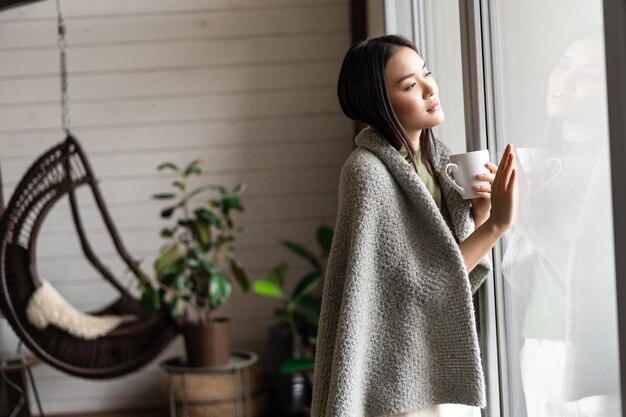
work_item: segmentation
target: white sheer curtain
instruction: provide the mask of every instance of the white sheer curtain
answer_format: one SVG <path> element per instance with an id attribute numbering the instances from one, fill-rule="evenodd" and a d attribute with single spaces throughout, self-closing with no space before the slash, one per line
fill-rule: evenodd
<path id="1" fill-rule="evenodd" d="M 506 291 L 505 304 L 510 383 L 513 415 L 533 417 L 580 416 L 621 417 L 614 261 L 611 206 L 611 190 L 608 142 L 604 46 L 601 0 L 583 1 L 558 0 L 524 2 L 499 2 L 498 62 L 502 94 L 500 150 L 509 141 L 517 148 L 518 192 L 518 208 L 513 228 L 505 237 L 502 271 Z"/>

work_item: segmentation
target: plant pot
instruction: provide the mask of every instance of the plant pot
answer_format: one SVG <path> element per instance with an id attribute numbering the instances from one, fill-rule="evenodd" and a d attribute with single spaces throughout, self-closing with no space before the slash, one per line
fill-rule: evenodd
<path id="1" fill-rule="evenodd" d="M 184 339 L 188 366 L 195 367 L 203 367 L 220 366 L 228 364 L 230 356 L 231 344 L 231 320 L 225 317 L 215 317 L 212 322 L 206 323 L 186 323 L 181 326 Z"/>
<path id="2" fill-rule="evenodd" d="M 310 404 L 312 387 L 305 372 L 286 374 L 279 372 L 279 367 L 285 360 L 300 357 L 297 342 L 288 323 L 280 322 L 268 328 L 268 346 L 267 362 L 271 393 L 271 415 L 286 417 L 300 417 L 306 415 L 306 408 Z"/>

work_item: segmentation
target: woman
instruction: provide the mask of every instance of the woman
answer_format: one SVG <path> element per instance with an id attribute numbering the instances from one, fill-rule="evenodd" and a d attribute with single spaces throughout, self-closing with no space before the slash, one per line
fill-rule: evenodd
<path id="1" fill-rule="evenodd" d="M 467 202 L 441 177 L 440 170 L 448 162 L 449 148 L 432 135 L 430 128 L 443 122 L 443 114 L 436 84 L 414 45 L 402 36 L 389 35 L 368 39 L 351 47 L 344 58 L 338 82 L 338 97 L 342 109 L 348 117 L 369 124 L 355 138 L 357 147 L 346 160 L 340 174 L 338 215 L 324 283 L 319 329 L 317 337 L 312 406 L 313 417 L 350 416 L 480 416 L 480 407 L 486 407 L 484 379 L 475 325 L 472 296 L 490 272 L 489 251 L 512 223 L 515 177 L 511 147 L 507 146 L 499 167 L 487 163 L 490 173 L 483 178 L 488 184 L 479 189 L 479 197 Z"/>

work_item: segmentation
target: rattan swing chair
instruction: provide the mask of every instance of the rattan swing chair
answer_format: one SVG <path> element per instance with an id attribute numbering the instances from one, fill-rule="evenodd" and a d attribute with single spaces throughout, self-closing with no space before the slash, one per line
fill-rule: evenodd
<path id="1" fill-rule="evenodd" d="M 66 135 L 65 140 L 45 152 L 32 164 L 16 187 L 5 210 L 0 183 L 0 308 L 20 340 L 40 359 L 63 372 L 84 378 L 99 379 L 118 377 L 137 370 L 151 361 L 174 339 L 178 332 L 177 326 L 166 311 L 159 312 L 156 317 L 149 317 L 144 313 L 140 301 L 132 296 L 100 260 L 90 244 L 81 218 L 76 191 L 82 186 L 90 189 L 108 232 L 120 257 L 138 280 L 144 276 L 137 263 L 128 253 L 110 215 L 87 157 L 79 142 L 69 130 L 69 112 L 67 108 L 67 81 L 63 22 L 57 0 L 61 54 L 63 125 Z M 88 316 L 96 319 L 103 316 L 134 316 L 135 320 L 124 322 L 109 332 L 94 338 L 80 337 L 52 324 L 42 328 L 33 324 L 27 315 L 27 308 L 32 296 L 46 281 L 38 272 L 36 248 L 41 226 L 51 208 L 64 197 L 69 198 L 72 217 L 83 252 L 87 260 L 111 286 L 119 292 L 119 299 Z"/>

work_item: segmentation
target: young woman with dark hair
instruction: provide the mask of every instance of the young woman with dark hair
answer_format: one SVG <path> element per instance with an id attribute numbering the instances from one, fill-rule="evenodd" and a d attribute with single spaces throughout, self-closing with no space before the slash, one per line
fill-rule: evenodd
<path id="1" fill-rule="evenodd" d="M 324 283 L 319 331 L 317 336 L 312 408 L 313 417 L 361 417 L 384 416 L 453 417 L 480 416 L 480 408 L 486 406 L 486 394 L 472 301 L 472 296 L 491 271 L 489 252 L 511 224 L 514 206 L 515 173 L 511 145 L 507 146 L 499 166 L 490 163 L 486 166 L 490 173 L 481 176 L 488 184 L 477 190 L 479 197 L 466 201 L 443 179 L 440 172 L 449 159 L 450 149 L 432 134 L 431 128 L 442 123 L 444 118 L 436 83 L 415 46 L 406 38 L 395 34 L 366 39 L 351 47 L 345 56 L 338 79 L 337 93 L 341 108 L 348 117 L 368 124 L 355 138 L 356 147 L 343 165 L 339 181 L 339 204 L 334 235 Z"/>

